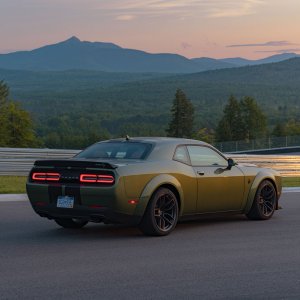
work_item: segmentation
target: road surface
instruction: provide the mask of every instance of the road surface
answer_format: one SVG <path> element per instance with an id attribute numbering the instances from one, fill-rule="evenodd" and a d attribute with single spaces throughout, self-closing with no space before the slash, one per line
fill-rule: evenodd
<path id="1" fill-rule="evenodd" d="M 53 222 L 36 216 L 27 201 L 0 201 L 0 299 L 225 299 L 300 299 L 300 193 L 283 193 L 281 201 L 283 209 L 275 213 L 274 217 L 268 221 L 249 221 L 243 216 L 219 218 L 179 224 L 176 229 L 170 236 L 158 238 L 143 237 L 137 229 L 121 226 L 90 224 L 82 230 L 68 230 L 60 228 Z"/>

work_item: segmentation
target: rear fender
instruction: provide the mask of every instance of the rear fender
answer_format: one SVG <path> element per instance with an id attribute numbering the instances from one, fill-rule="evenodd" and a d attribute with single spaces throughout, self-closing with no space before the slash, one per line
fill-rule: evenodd
<path id="1" fill-rule="evenodd" d="M 184 202 L 184 197 L 182 188 L 180 182 L 174 177 L 170 175 L 166 174 L 162 174 L 153 178 L 148 182 L 143 191 L 141 195 L 139 203 L 136 208 L 135 213 L 137 215 L 138 215 L 142 216 L 144 213 L 151 198 L 153 194 L 160 186 L 167 185 L 172 185 L 177 190 L 180 197 L 180 209 L 179 216 L 183 210 Z"/>
<path id="2" fill-rule="evenodd" d="M 256 192 L 261 182 L 268 179 L 273 182 L 277 191 L 277 189 L 275 175 L 271 174 L 268 172 L 264 170 L 258 173 L 255 178 L 249 191 L 246 205 L 244 211 L 245 214 L 247 214 L 250 210 L 252 206 L 253 202 L 255 198 Z"/>

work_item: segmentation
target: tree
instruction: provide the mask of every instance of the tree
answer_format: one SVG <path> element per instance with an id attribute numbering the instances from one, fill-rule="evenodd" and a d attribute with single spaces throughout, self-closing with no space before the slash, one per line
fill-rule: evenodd
<path id="1" fill-rule="evenodd" d="M 272 135 L 277 137 L 290 136 L 300 135 L 300 122 L 293 119 L 291 119 L 286 123 L 285 124 L 281 123 L 277 124 L 274 128 L 272 132 Z"/>
<path id="2" fill-rule="evenodd" d="M 274 127 L 274 128 L 272 132 L 272 135 L 278 137 L 282 137 L 287 135 L 287 131 L 286 126 L 285 124 L 280 123 L 278 124 Z"/>
<path id="3" fill-rule="evenodd" d="M 37 139 L 33 130 L 33 123 L 31 118 L 28 112 L 22 109 L 19 104 L 12 101 L 8 99 L 9 94 L 9 90 L 8 86 L 1 81 L 0 84 L 0 146 L 9 147 L 33 147 L 38 145 L 39 143 Z"/>
<path id="4" fill-rule="evenodd" d="M 218 125 L 216 130 L 217 136 L 217 141 L 230 141 L 247 140 L 260 138 L 265 136 L 267 132 L 267 121 L 266 117 L 258 105 L 254 98 L 248 97 L 244 97 L 242 100 L 238 101 L 234 96 L 230 96 L 228 103 L 225 108 L 223 116 Z"/>
<path id="5" fill-rule="evenodd" d="M 218 125 L 216 130 L 217 140 L 220 141 L 232 141 L 241 140 L 245 138 L 245 125 L 242 119 L 240 104 L 238 100 L 232 95 L 228 98 L 228 103 L 225 107 L 223 112 L 223 116 Z"/>
<path id="6" fill-rule="evenodd" d="M 300 135 L 300 122 L 298 121 L 294 121 L 296 120 L 292 119 L 290 120 L 289 120 L 285 127 L 286 129 L 286 134 L 289 135 L 293 136 L 294 135 Z"/>
<path id="7" fill-rule="evenodd" d="M 210 144 L 212 144 L 214 143 L 215 135 L 213 130 L 208 128 L 201 128 L 194 134 L 193 138 L 199 140 L 206 142 Z"/>
<path id="8" fill-rule="evenodd" d="M 169 128 L 167 130 L 167 135 L 170 137 L 180 137 L 191 138 L 193 134 L 194 116 L 194 109 L 193 105 L 190 100 L 188 100 L 186 96 L 182 90 L 178 89 L 176 92 L 172 108 L 171 107 L 172 118 L 169 124 Z"/>
<path id="9" fill-rule="evenodd" d="M 7 123 L 6 119 L 7 113 L 7 106 L 9 90 L 7 85 L 2 81 L 0 81 L 0 146 L 3 145 L 5 145 L 7 137 Z"/>
<path id="10" fill-rule="evenodd" d="M 261 138 L 265 136 L 267 132 L 267 118 L 259 107 L 257 103 L 254 98 L 248 97 L 244 97 L 240 102 L 241 111 L 242 119 L 244 123 L 245 136 L 247 140 Z"/>
<path id="11" fill-rule="evenodd" d="M 0 81 L 0 107 L 6 103 L 8 98 L 9 93 L 9 89 L 7 85 L 2 81 Z"/>

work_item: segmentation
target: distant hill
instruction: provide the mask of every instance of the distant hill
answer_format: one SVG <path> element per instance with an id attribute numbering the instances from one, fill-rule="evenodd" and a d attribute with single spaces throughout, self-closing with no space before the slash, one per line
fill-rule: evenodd
<path id="1" fill-rule="evenodd" d="M 191 60 L 199 65 L 204 70 L 215 70 L 220 69 L 237 67 L 238 66 L 234 63 L 226 62 L 221 60 L 203 57 L 201 58 L 195 58 L 191 59 Z"/>
<path id="2" fill-rule="evenodd" d="M 151 73 L 193 73 L 211 70 L 236 67 L 248 65 L 254 65 L 281 61 L 296 56 L 296 54 L 290 53 L 278 55 L 255 61 L 248 60 L 241 58 L 213 59 L 204 57 L 200 58 L 189 59 L 183 56 L 169 53 L 153 54 L 138 50 L 130 49 L 126 49 L 112 43 L 80 41 L 76 36 L 59 43 L 42 47 L 31 51 L 21 51 L 5 54 L 0 54 L 0 68 L 14 70 L 43 71 L 86 70 L 104 71 L 108 72 Z"/>
<path id="3" fill-rule="evenodd" d="M 275 55 L 262 59 L 254 60 L 250 60 L 238 57 L 236 58 L 230 58 L 220 59 L 219 61 L 230 64 L 233 66 L 237 67 L 241 66 L 245 66 L 249 65 L 250 66 L 263 64 L 270 63 L 274 63 L 283 61 L 289 59 L 297 57 L 300 57 L 298 54 L 294 53 L 282 53 L 284 54 L 279 54 Z"/>
<path id="4" fill-rule="evenodd" d="M 196 113 L 196 126 L 214 127 L 219 119 L 228 98 L 233 93 L 236 97 L 251 96 L 255 98 L 269 118 L 271 124 L 285 121 L 290 118 L 300 119 L 300 58 L 295 58 L 278 63 L 266 64 L 180 75 L 139 73 L 113 73 L 97 71 L 84 71 L 80 70 L 66 71 L 30 71 L 0 70 L 0 80 L 3 79 L 11 86 L 12 98 L 21 102 L 25 108 L 29 110 L 38 122 L 37 131 L 42 136 L 61 132 L 67 128 L 73 128 L 74 132 L 70 131 L 69 135 L 76 134 L 76 129 L 103 128 L 115 136 L 127 134 L 132 135 L 163 135 L 170 116 L 170 108 L 177 88 L 182 88 L 195 105 Z M 54 144 L 60 146 L 63 144 Z"/>
<path id="5" fill-rule="evenodd" d="M 82 89 L 85 90 L 98 88 L 102 88 L 122 84 L 170 76 L 170 74 L 158 73 L 124 73 L 108 72 L 92 70 L 79 70 L 57 71 L 38 71 L 16 70 L 0 69 L 0 81 L 3 80 L 10 86 L 13 93 L 20 91 L 17 95 L 22 99 L 22 93 L 29 93 L 33 94 L 37 91 L 49 93 L 55 93 L 58 91 L 78 90 Z"/>

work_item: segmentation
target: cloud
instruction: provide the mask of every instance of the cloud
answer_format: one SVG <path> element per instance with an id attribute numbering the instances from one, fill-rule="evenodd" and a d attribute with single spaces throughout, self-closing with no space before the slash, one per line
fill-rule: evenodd
<path id="1" fill-rule="evenodd" d="M 282 54 L 287 53 L 300 52 L 300 48 L 289 48 L 291 49 L 287 49 L 271 50 L 260 50 L 254 51 L 257 53 L 273 53 Z"/>
<path id="2" fill-rule="evenodd" d="M 228 45 L 227 47 L 231 48 L 236 47 L 277 47 L 288 46 L 297 45 L 297 44 L 286 41 L 268 41 L 270 42 L 258 43 L 242 44 Z"/>
<path id="3" fill-rule="evenodd" d="M 216 18 L 220 18 L 237 17 L 254 14 L 256 13 L 256 8 L 266 3 L 265 2 L 264 0 L 244 0 L 242 1 L 212 1 L 216 3 L 219 2 L 219 5 L 216 5 L 216 7 L 212 9 L 211 13 L 210 13 L 209 17 Z"/>
<path id="4" fill-rule="evenodd" d="M 125 21 L 130 21 L 136 18 L 136 16 L 132 15 L 120 15 L 115 18 L 116 20 Z"/>
<path id="5" fill-rule="evenodd" d="M 258 7 L 265 4 L 266 0 L 142 0 L 112 0 L 108 1 L 104 0 L 97 8 L 108 14 L 120 16 L 124 15 L 150 17 L 156 17 L 169 15 L 176 16 L 180 18 L 193 16 L 198 17 L 218 18 L 237 17 L 246 15 L 255 14 Z"/>

